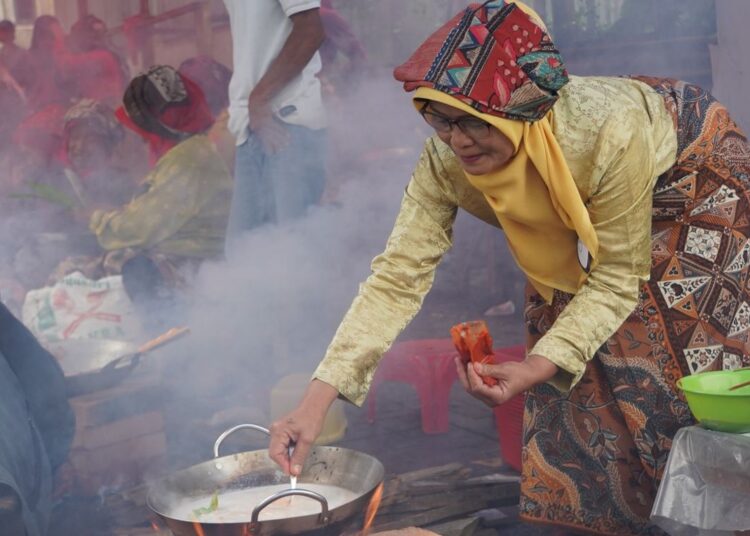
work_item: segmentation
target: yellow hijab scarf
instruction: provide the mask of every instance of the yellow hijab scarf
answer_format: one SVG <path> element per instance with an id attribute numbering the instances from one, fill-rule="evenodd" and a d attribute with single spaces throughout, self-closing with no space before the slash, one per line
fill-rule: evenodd
<path id="1" fill-rule="evenodd" d="M 469 182 L 483 194 L 493 210 L 505 233 L 514 258 L 536 289 L 548 302 L 552 302 L 553 288 L 575 294 L 597 262 L 598 239 L 588 213 L 559 146 L 551 129 L 552 111 L 536 122 L 513 120 L 482 113 L 446 93 L 421 86 L 415 92 L 414 99 L 435 101 L 458 109 L 488 122 L 511 141 L 516 151 L 514 157 L 502 168 L 490 174 L 478 176 L 465 173 Z M 421 107 L 416 101 L 414 106 Z"/>

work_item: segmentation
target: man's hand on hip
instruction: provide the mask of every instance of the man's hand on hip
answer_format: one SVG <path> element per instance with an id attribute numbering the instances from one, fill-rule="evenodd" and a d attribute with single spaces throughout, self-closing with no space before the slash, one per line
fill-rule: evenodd
<path id="1" fill-rule="evenodd" d="M 251 132 L 257 135 L 266 154 L 276 154 L 289 144 L 289 134 L 282 123 L 276 118 L 272 112 L 269 104 L 265 103 L 254 103 L 252 97 L 248 101 L 249 115 L 249 127 Z"/>

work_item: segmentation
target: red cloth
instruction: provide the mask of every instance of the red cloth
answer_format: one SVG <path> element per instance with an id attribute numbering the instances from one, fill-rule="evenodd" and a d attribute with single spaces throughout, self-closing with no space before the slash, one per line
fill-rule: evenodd
<path id="1" fill-rule="evenodd" d="M 182 75 L 181 77 L 188 94 L 187 103 L 172 106 L 166 109 L 158 118 L 161 123 L 175 130 L 188 134 L 200 134 L 210 129 L 214 122 L 214 118 L 209 108 L 203 93 L 199 86 Z M 154 133 L 144 130 L 132 121 L 124 107 L 120 106 L 115 112 L 118 119 L 123 125 L 140 135 L 149 144 L 152 167 L 167 152 L 178 144 L 181 140 L 166 138 Z"/>
<path id="2" fill-rule="evenodd" d="M 150 156 L 150 165 L 153 167 L 160 158 L 168 151 L 179 143 L 180 141 L 163 138 L 153 133 L 143 130 L 131 120 L 124 108 L 121 105 L 115 112 L 117 118 L 124 126 L 130 129 L 139 135 L 148 143 Z"/>
<path id="3" fill-rule="evenodd" d="M 451 337 L 463 363 L 467 365 L 471 363 L 488 364 L 492 364 L 496 363 L 493 350 L 493 341 L 488 328 L 484 321 L 472 321 L 458 324 L 453 326 L 450 331 Z M 498 384 L 497 378 L 489 376 L 482 376 L 483 383 L 489 386 L 494 386 Z"/>

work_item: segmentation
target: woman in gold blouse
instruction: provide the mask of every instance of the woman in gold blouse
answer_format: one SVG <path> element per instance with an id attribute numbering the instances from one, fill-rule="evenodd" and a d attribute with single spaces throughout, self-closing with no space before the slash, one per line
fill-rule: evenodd
<path id="1" fill-rule="evenodd" d="M 401 210 L 384 253 L 373 260 L 372 271 L 342 322 L 299 407 L 272 425 L 271 456 L 286 471 L 297 474 L 333 400 L 339 396 L 361 406 L 380 358 L 419 309 L 441 257 L 451 246 L 451 227 L 459 207 L 504 231 L 514 258 L 529 280 L 525 317 L 528 333 L 527 356 L 524 362 L 456 368 L 467 391 L 493 407 L 525 391 L 521 512 L 523 519 L 599 534 L 660 534 L 649 522 L 649 514 L 675 431 L 693 420 L 675 385 L 680 376 L 700 371 L 749 365 L 750 298 L 747 287 L 750 258 L 750 209 L 747 192 L 750 175 L 750 147 L 723 107 L 701 88 L 671 79 L 570 77 L 539 16 L 522 3 L 497 0 L 471 6 L 433 34 L 395 74 L 408 91 L 415 90 L 414 105 L 437 134 L 428 140 L 404 196 Z M 480 374 L 498 378 L 498 386 L 483 386 Z M 297 446 L 290 460 L 287 448 L 294 441 Z"/>

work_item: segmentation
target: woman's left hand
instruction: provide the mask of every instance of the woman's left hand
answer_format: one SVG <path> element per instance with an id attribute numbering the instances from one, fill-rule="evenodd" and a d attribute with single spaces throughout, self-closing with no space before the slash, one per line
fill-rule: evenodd
<path id="1" fill-rule="evenodd" d="M 505 402 L 514 396 L 550 379 L 558 372 L 558 367 L 546 358 L 538 355 L 530 355 L 522 362 L 506 362 L 498 364 L 485 364 L 471 363 L 464 365 L 459 358 L 455 359 L 459 379 L 466 390 L 473 396 L 491 407 L 496 406 Z M 487 386 L 480 376 L 488 376 L 497 379 L 498 384 L 494 386 Z"/>

